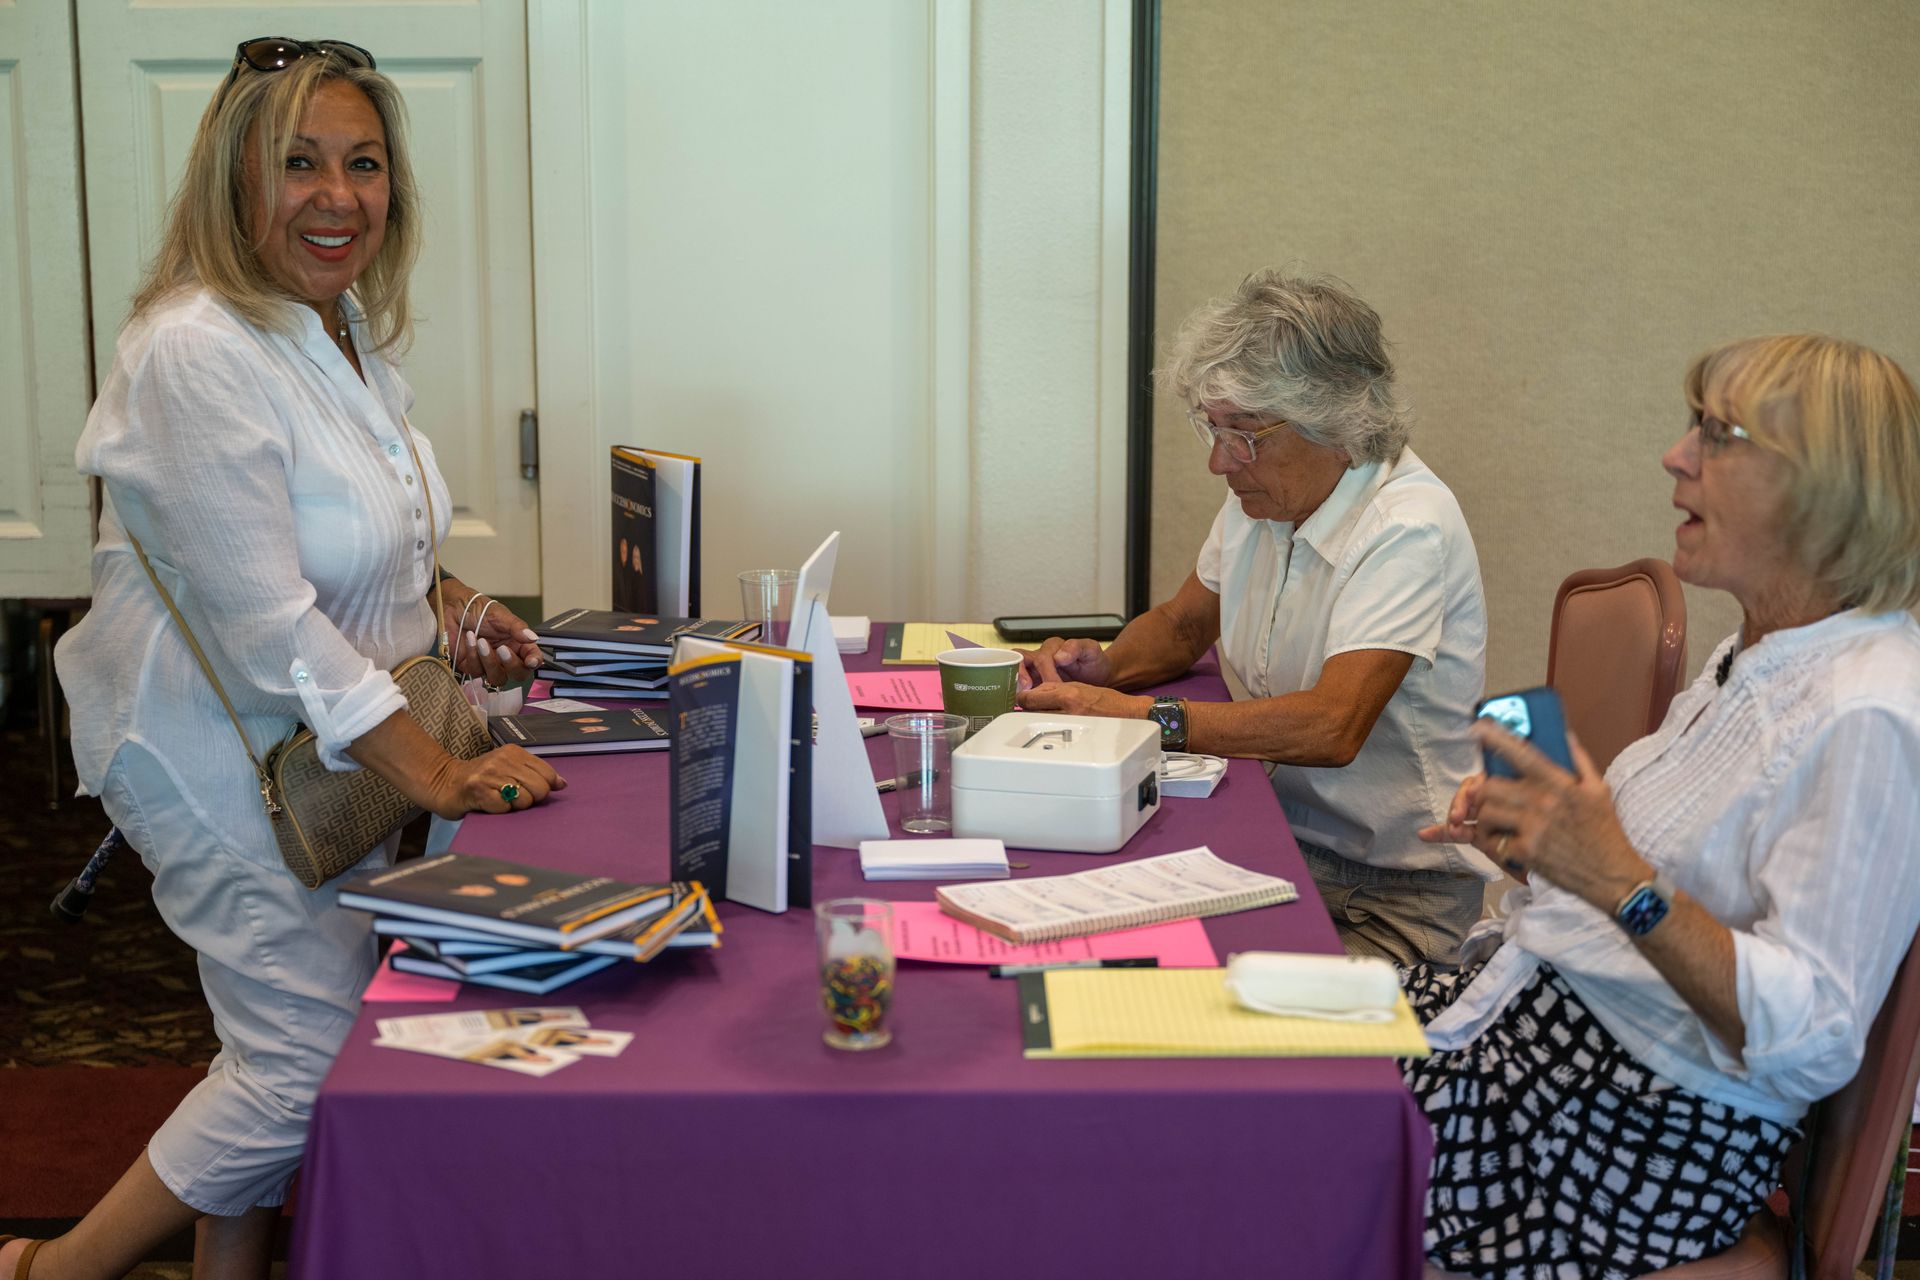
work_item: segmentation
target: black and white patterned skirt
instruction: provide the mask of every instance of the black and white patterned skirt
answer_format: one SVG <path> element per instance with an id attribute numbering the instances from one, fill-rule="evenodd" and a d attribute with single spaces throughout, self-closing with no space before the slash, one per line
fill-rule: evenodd
<path id="1" fill-rule="evenodd" d="M 1545 965 L 1474 1044 L 1403 1064 L 1404 1077 L 1434 1126 L 1435 1151 L 1426 1210 L 1425 1249 L 1432 1262 L 1451 1271 L 1506 1280 L 1619 1280 L 1718 1253 L 1731 1245 L 1777 1184 L 1783 1155 L 1800 1131 L 1694 1095 L 1639 1064 L 1603 1029 L 1551 967 Z M 1403 986 L 1423 1025 L 1443 1011 L 1478 972 L 1442 973 L 1423 965 L 1402 971 Z"/>

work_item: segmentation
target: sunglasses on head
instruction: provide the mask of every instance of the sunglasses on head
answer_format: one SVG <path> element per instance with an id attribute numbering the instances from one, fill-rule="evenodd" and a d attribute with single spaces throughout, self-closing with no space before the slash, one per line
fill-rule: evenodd
<path id="1" fill-rule="evenodd" d="M 307 56 L 334 57 L 348 67 L 376 70 L 375 58 L 366 49 L 343 41 L 328 39 L 305 41 L 281 37 L 260 37 L 243 41 L 237 46 L 232 69 L 220 89 L 222 96 L 234 81 L 243 65 L 261 73 L 271 73 L 284 70 Z"/>

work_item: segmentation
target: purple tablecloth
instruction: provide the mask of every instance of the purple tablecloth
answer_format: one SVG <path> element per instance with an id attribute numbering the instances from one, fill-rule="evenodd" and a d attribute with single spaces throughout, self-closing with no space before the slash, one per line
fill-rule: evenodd
<path id="1" fill-rule="evenodd" d="M 774 916 L 726 903 L 724 947 L 613 968 L 542 998 L 466 986 L 454 1004 L 377 1004 L 363 1012 L 319 1095 L 301 1184 L 293 1255 L 299 1280 L 569 1275 L 847 1277 L 1332 1277 L 1416 1276 L 1430 1136 L 1389 1060 L 1027 1061 L 1020 1056 L 1015 985 L 966 967 L 903 963 L 897 976 L 892 1046 L 860 1055 L 823 1046 L 810 911 Z M 641 880 L 666 878 L 668 822 L 665 754 L 559 759 L 570 789 L 524 814 L 468 819 L 456 848 Z M 1216 950 L 1337 950 L 1335 935 L 1259 766 L 1237 760 L 1210 801 L 1170 800 L 1119 856 L 1147 856 L 1207 844 L 1226 859 L 1295 880 L 1300 902 L 1207 921 Z M 636 1033 L 622 1057 L 584 1060 L 542 1080 L 373 1046 L 375 1017 L 539 1002 L 581 1005 L 595 1025 Z M 864 883 L 853 851 L 815 848 L 815 895 L 931 899 L 927 883 Z M 1085 854 L 1018 853 L 1037 876 L 1093 866 Z M 1173 688 L 1193 696 L 1222 696 L 1218 675 L 1208 663 Z M 878 775 L 892 772 L 884 738 L 869 743 Z M 850 669 L 878 667 L 878 636 L 866 656 L 847 659 Z"/>

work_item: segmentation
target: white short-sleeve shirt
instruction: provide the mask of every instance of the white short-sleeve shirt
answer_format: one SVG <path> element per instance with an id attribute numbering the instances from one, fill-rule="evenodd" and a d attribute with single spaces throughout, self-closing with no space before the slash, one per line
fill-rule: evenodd
<path id="1" fill-rule="evenodd" d="M 1383 649 L 1412 654 L 1414 662 L 1354 760 L 1343 769 L 1277 765 L 1272 783 L 1296 835 L 1354 861 L 1393 870 L 1436 870 L 1496 879 L 1500 873 L 1472 846 L 1427 846 L 1415 834 L 1420 827 L 1442 820 L 1460 780 L 1479 769 L 1479 754 L 1466 732 L 1483 689 L 1486 613 L 1474 544 L 1452 492 L 1408 449 L 1395 461 L 1350 468 L 1321 507 L 1300 525 L 1250 519 L 1231 495 L 1223 505 L 1197 560 L 1199 581 L 1220 596 L 1222 656 L 1253 697 L 1278 696 L 1313 688 L 1327 659 L 1354 650 Z"/>

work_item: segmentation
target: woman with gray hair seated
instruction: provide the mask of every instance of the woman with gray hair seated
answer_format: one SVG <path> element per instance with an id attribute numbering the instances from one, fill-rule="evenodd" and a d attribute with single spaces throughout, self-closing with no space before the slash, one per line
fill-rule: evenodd
<path id="1" fill-rule="evenodd" d="M 1486 615 L 1475 549 L 1454 495 L 1407 446 L 1410 422 L 1393 389 L 1393 369 L 1377 313 L 1342 284 L 1328 277 L 1295 278 L 1271 269 L 1249 276 L 1232 296 L 1205 304 L 1183 325 L 1161 379 L 1185 403 L 1212 470 L 1230 490 L 1189 577 L 1174 597 L 1133 620 L 1105 652 L 1090 639 L 1050 639 L 1026 657 L 1022 705 L 1029 709 L 1157 720 L 1164 748 L 1273 760 L 1272 783 L 1347 950 L 1405 964 L 1451 963 L 1482 907 L 1483 883 L 1499 873 L 1470 845 L 1424 845 L 1414 833 L 1443 819 L 1450 796 L 1479 760 L 1464 732 L 1483 689 Z M 1129 694 L 1182 674 L 1218 640 L 1224 661 L 1253 697 L 1237 702 L 1194 702 Z"/>

